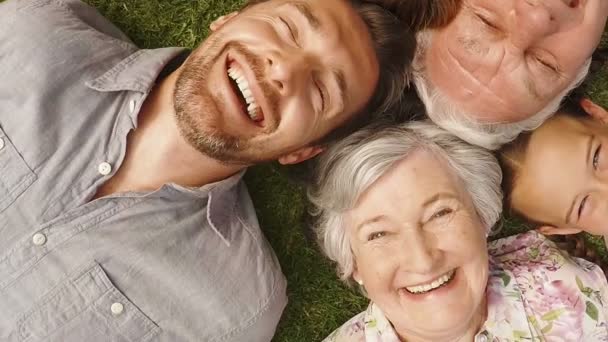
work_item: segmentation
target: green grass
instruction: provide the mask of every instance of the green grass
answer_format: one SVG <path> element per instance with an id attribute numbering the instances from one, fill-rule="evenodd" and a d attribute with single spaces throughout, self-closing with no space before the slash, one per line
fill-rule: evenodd
<path id="1" fill-rule="evenodd" d="M 280 324 L 275 341 L 306 342 L 320 340 L 366 306 L 367 300 L 344 286 L 338 281 L 333 268 L 306 238 L 306 225 L 303 220 L 306 204 L 302 189 L 288 182 L 281 170 L 274 163 L 251 168 L 245 178 L 253 198 L 262 228 L 274 248 L 289 282 L 288 291 L 290 301 Z M 153 48 L 171 46 L 195 47 L 208 33 L 208 25 L 214 18 L 240 7 L 240 1 L 216 0 L 87 0 L 118 26 L 142 48 Z M 608 105 L 608 73 L 604 69 L 595 79 L 588 91 L 591 97 L 604 105 Z M 505 225 L 501 235 L 511 234 L 527 229 L 523 223 L 505 219 Z M 594 239 L 599 252 L 606 260 L 607 253 L 602 242 Z"/>

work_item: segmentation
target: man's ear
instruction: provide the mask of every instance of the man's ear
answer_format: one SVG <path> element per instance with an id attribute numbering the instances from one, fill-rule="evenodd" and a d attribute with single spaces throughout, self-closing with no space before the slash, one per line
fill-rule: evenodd
<path id="1" fill-rule="evenodd" d="M 564 227 L 560 228 L 552 226 L 546 225 L 538 228 L 537 231 L 545 235 L 567 235 L 581 233 L 582 229 L 566 227 Z"/>
<path id="2" fill-rule="evenodd" d="M 288 154 L 282 156 L 278 158 L 278 162 L 283 165 L 296 164 L 314 157 L 320 153 L 324 150 L 322 147 L 316 146 L 312 146 L 308 147 L 304 147 Z"/>
<path id="3" fill-rule="evenodd" d="M 605 124 L 608 124 L 608 113 L 605 109 L 586 98 L 580 101 L 581 106 L 590 116 L 599 121 Z"/>
<path id="4" fill-rule="evenodd" d="M 236 11 L 225 15 L 221 16 L 213 21 L 210 25 L 210 29 L 211 31 L 215 31 L 221 27 L 240 12 Z"/>

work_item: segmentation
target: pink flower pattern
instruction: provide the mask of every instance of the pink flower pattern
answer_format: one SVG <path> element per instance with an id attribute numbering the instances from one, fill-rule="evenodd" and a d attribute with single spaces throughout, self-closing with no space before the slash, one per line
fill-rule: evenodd
<path id="1" fill-rule="evenodd" d="M 608 341 L 608 284 L 605 276 L 598 266 L 584 260 L 571 257 L 542 235 L 533 231 L 497 240 L 489 244 L 490 266 L 490 274 L 486 291 L 488 307 L 488 318 L 475 338 L 475 342 L 532 341 L 568 342 L 573 341 Z M 397 334 L 378 306 L 371 302 L 367 310 L 354 317 L 330 335 L 325 341 L 330 342 L 398 342 Z"/>

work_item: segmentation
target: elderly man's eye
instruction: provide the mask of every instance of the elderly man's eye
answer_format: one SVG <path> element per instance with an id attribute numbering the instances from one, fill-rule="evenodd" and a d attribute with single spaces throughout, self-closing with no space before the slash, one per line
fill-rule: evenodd
<path id="1" fill-rule="evenodd" d="M 494 22 L 484 16 L 480 14 L 476 14 L 480 21 L 488 27 L 494 30 L 498 30 L 500 28 Z"/>
<path id="2" fill-rule="evenodd" d="M 378 239 L 385 236 L 386 234 L 387 233 L 382 231 L 380 232 L 375 232 L 369 235 L 368 237 L 368 241 L 370 241 Z"/>
<path id="3" fill-rule="evenodd" d="M 551 63 L 540 57 L 536 56 L 535 57 L 535 58 L 539 64 L 553 72 L 558 73 L 559 71 L 557 67 Z"/>
<path id="4" fill-rule="evenodd" d="M 441 218 L 446 216 L 452 213 L 454 211 L 450 208 L 445 208 L 438 211 L 432 215 L 431 220 Z"/>

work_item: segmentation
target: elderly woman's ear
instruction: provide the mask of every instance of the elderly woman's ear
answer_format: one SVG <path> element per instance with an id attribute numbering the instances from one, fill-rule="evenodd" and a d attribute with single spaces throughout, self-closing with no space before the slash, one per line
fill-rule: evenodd
<path id="1" fill-rule="evenodd" d="M 361 286 L 363 286 L 363 282 L 356 268 L 355 268 L 354 272 L 353 270 L 352 278 L 355 282 Z"/>

